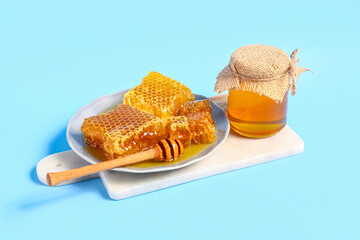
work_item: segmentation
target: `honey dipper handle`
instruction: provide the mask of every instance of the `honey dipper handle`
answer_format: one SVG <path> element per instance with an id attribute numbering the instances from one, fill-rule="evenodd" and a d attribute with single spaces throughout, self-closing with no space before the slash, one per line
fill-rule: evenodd
<path id="1" fill-rule="evenodd" d="M 135 154 L 119 158 L 102 162 L 95 164 L 82 167 L 65 171 L 48 173 L 47 176 L 47 181 L 48 185 L 52 187 L 56 185 L 65 181 L 80 177 L 102 171 L 122 166 L 131 164 L 136 163 L 147 160 L 155 159 L 159 158 L 160 152 L 161 150 L 156 147 L 149 150 L 140 152 Z"/>

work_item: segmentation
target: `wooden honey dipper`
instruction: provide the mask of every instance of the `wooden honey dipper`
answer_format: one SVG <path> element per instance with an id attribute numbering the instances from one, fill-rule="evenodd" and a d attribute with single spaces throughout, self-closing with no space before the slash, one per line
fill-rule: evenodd
<path id="1" fill-rule="evenodd" d="M 139 152 L 131 155 L 110 160 L 91 165 L 65 171 L 59 172 L 52 172 L 47 174 L 47 181 L 48 185 L 52 187 L 56 185 L 65 181 L 80 177 L 94 173 L 114 168 L 136 163 L 148 160 L 163 161 L 170 161 L 179 157 L 183 152 L 184 147 L 180 141 L 169 138 L 162 140 L 152 148 L 148 150 Z"/>

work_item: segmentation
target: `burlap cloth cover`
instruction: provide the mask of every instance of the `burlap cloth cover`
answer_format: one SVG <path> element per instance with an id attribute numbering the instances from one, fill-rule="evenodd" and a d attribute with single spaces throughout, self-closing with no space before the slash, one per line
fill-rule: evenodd
<path id="1" fill-rule="evenodd" d="M 298 76 L 305 71 L 311 71 L 308 69 L 299 67 L 295 64 L 300 60 L 296 59 L 297 49 L 291 54 L 291 60 L 284 51 L 275 47 L 263 45 L 248 45 L 237 49 L 232 55 L 229 64 L 221 71 L 217 77 L 217 81 L 215 85 L 215 90 L 218 94 L 226 90 L 241 90 L 252 91 L 268 97 L 272 99 L 277 103 L 281 103 L 287 91 L 290 90 L 293 96 L 296 92 L 296 86 L 295 86 Z"/>

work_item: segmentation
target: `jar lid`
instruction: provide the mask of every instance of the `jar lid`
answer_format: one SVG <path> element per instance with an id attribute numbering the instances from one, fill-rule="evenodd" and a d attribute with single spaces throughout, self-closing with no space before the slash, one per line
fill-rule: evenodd
<path id="1" fill-rule="evenodd" d="M 241 47 L 234 52 L 231 56 L 229 66 L 232 71 L 237 74 L 245 78 L 249 78 L 255 80 L 270 80 L 275 77 L 281 76 L 288 72 L 290 65 L 290 60 L 286 53 L 282 50 L 278 48 L 270 46 L 264 45 L 250 45 Z"/>
<path id="2" fill-rule="evenodd" d="M 236 89 L 256 92 L 262 95 L 268 96 L 277 102 L 281 102 L 287 91 L 291 90 L 293 96 L 296 92 L 296 88 L 295 84 L 299 75 L 305 71 L 311 71 L 308 69 L 299 67 L 295 64 L 300 60 L 296 59 L 297 49 L 291 54 L 291 60 L 282 49 L 265 45 L 250 45 L 241 47 L 234 52 L 230 59 L 230 63 L 221 71 L 217 77 L 217 81 L 215 85 L 215 92 L 220 93 L 226 90 L 236 90 Z"/>

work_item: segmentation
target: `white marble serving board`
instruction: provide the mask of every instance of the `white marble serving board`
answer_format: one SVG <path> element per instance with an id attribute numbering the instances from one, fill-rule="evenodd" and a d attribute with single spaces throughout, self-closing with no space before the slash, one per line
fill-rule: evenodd
<path id="1" fill-rule="evenodd" d="M 231 132 L 226 140 L 214 154 L 199 162 L 181 169 L 171 171 L 154 173 L 134 173 L 116 172 L 111 170 L 65 182 L 62 185 L 97 177 L 101 178 L 110 197 L 115 200 L 122 199 L 154 191 L 199 179 L 218 174 L 264 163 L 278 159 L 287 157 L 301 153 L 304 149 L 304 141 L 288 126 L 272 137 L 261 139 L 253 139 L 241 137 Z M 71 150 L 47 156 L 37 164 L 37 172 L 39 180 L 46 185 L 46 173 L 53 172 L 68 170 L 89 164 Z"/>

